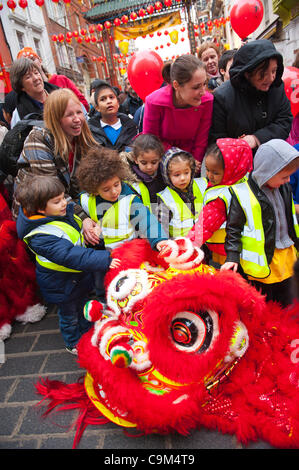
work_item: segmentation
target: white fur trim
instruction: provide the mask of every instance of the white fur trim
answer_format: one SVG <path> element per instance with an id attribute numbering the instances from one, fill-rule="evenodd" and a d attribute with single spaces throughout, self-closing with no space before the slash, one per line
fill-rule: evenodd
<path id="1" fill-rule="evenodd" d="M 168 263 L 171 261 L 176 259 L 178 255 L 179 250 L 178 246 L 175 242 L 174 240 L 168 240 L 166 245 L 164 246 L 169 248 L 172 250 L 170 255 L 166 257 L 164 257 L 165 261 Z M 163 251 L 162 249 L 162 253 L 163 255 Z"/>
<path id="2" fill-rule="evenodd" d="M 119 333 L 129 333 L 127 329 L 121 326 L 116 326 L 107 330 L 103 335 L 99 342 L 99 350 L 104 359 L 109 360 L 110 360 L 110 356 L 106 353 L 106 349 L 108 341 L 110 340 L 112 336 L 116 335 Z"/>
<path id="3" fill-rule="evenodd" d="M 183 240 L 184 242 L 184 250 L 185 250 L 181 255 L 177 256 L 176 260 L 176 263 L 183 263 L 184 261 L 188 261 L 190 257 L 191 257 L 193 253 L 195 248 L 192 243 L 191 240 L 183 237 L 179 237 L 181 238 L 177 238 L 173 241 Z"/>
<path id="4" fill-rule="evenodd" d="M 24 313 L 20 315 L 19 315 L 14 319 L 17 321 L 25 323 L 32 323 L 40 321 L 44 316 L 46 313 L 46 307 L 40 304 L 35 304 L 35 305 L 28 307 Z"/>
<path id="5" fill-rule="evenodd" d="M 170 266 L 175 269 L 180 270 L 184 270 L 184 271 L 193 269 L 201 264 L 204 258 L 204 254 L 202 250 L 196 247 L 194 247 L 194 250 L 197 251 L 198 255 L 194 260 L 184 263 L 179 264 L 176 259 L 175 262 L 176 263 L 170 263 Z"/>
<path id="6" fill-rule="evenodd" d="M 6 339 L 10 336 L 12 328 L 10 324 L 7 323 L 3 325 L 2 326 L 0 329 L 0 340 L 2 340 L 2 341 Z"/>

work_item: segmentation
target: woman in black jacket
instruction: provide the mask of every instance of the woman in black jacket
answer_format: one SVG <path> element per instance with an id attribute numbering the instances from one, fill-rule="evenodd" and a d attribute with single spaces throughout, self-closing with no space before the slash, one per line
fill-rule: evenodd
<path id="1" fill-rule="evenodd" d="M 97 111 L 92 118 L 89 119 L 88 124 L 93 136 L 99 144 L 105 147 L 112 148 L 119 152 L 124 151 L 130 146 L 133 139 L 137 134 L 137 126 L 133 119 L 124 114 L 118 112 L 119 110 L 119 103 L 118 98 L 112 86 L 105 82 L 96 88 L 94 95 L 94 99 Z"/>
<path id="2" fill-rule="evenodd" d="M 237 138 L 241 137 L 246 140 L 252 149 L 256 149 L 259 145 L 275 138 L 286 140 L 291 129 L 292 117 L 289 101 L 285 93 L 284 86 L 281 78 L 284 70 L 283 59 L 270 40 L 255 40 L 244 45 L 235 53 L 230 72 L 230 79 L 214 91 L 213 118 L 210 133 L 210 141 L 213 142 L 220 138 L 226 137 Z"/>

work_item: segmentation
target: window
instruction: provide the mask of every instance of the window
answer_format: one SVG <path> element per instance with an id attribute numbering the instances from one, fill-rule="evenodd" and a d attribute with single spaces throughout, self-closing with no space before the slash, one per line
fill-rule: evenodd
<path id="1" fill-rule="evenodd" d="M 57 53 L 59 64 L 62 67 L 69 68 L 69 61 L 68 56 L 65 45 L 56 43 Z"/>
<path id="2" fill-rule="evenodd" d="M 35 47 L 35 50 L 39 57 L 42 57 L 40 46 L 40 40 L 36 38 L 33 38 Z"/>
<path id="3" fill-rule="evenodd" d="M 46 7 L 48 12 L 49 18 L 50 18 L 62 26 L 68 29 L 69 29 L 69 25 L 67 16 L 65 8 L 63 4 L 59 2 L 60 3 L 53 3 L 52 0 L 46 0 Z"/>
<path id="4" fill-rule="evenodd" d="M 76 71 L 79 71 L 78 65 L 76 59 L 75 53 L 73 48 L 69 46 L 66 46 L 67 53 L 69 61 L 69 65 L 70 64 L 72 69 Z"/>
<path id="5" fill-rule="evenodd" d="M 25 47 L 24 40 L 24 34 L 22 32 L 18 31 L 16 31 L 17 39 L 19 44 L 19 48 L 20 50 L 24 48 Z"/>

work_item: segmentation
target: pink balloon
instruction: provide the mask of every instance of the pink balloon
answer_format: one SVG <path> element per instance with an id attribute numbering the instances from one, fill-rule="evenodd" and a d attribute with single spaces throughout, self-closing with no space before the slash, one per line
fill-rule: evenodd
<path id="1" fill-rule="evenodd" d="M 284 68 L 284 72 L 282 78 L 284 83 L 285 91 L 287 96 L 290 101 L 291 107 L 291 111 L 294 117 L 299 113 L 299 69 L 295 67 L 290 66 Z"/>
<path id="2" fill-rule="evenodd" d="M 234 4 L 231 10 L 230 17 L 231 24 L 232 28 L 237 34 L 241 39 L 245 39 L 249 35 L 257 29 L 261 22 L 263 17 L 264 10 L 262 2 L 259 0 L 237 0 Z"/>
<path id="3" fill-rule="evenodd" d="M 148 95 L 157 89 L 162 85 L 163 81 L 162 73 L 163 61 L 157 53 L 153 51 L 139 51 L 131 59 L 128 65 L 128 78 L 132 87 L 139 97 L 144 101 L 147 95 Z"/>

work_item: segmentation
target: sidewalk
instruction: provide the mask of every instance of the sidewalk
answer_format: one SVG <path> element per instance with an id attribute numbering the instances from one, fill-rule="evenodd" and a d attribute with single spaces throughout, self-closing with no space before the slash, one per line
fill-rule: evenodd
<path id="1" fill-rule="evenodd" d="M 70 426 L 77 412 L 73 411 L 52 414 L 44 419 L 41 415 L 44 409 L 36 406 L 41 398 L 35 391 L 34 383 L 41 377 L 64 381 L 68 383 L 74 382 L 85 373 L 76 363 L 76 357 L 65 351 L 63 341 L 59 330 L 57 314 L 54 309 L 50 309 L 44 318 L 39 323 L 22 325 L 16 322 L 13 326 L 11 337 L 4 342 L 5 348 L 5 362 L 0 365 L 0 449 L 71 449 L 75 433 Z M 235 437 L 204 429 L 192 433 L 186 437 L 174 434 L 166 436 L 156 435 L 137 437 L 130 437 L 125 434 L 124 429 L 112 423 L 99 426 L 91 426 L 87 427 L 77 449 L 163 449 L 183 449 L 241 449 L 242 445 L 236 441 Z M 270 445 L 263 442 L 249 444 L 246 449 L 271 449 Z"/>

